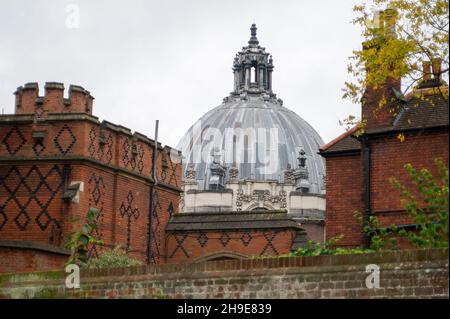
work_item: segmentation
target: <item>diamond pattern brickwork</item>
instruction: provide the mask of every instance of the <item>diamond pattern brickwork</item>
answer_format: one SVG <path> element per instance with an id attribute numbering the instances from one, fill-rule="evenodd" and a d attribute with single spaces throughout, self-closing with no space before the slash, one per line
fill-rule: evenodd
<path id="1" fill-rule="evenodd" d="M 2 165 L 0 168 L 0 232 L 7 227 L 14 227 L 21 232 L 33 231 L 37 230 L 43 232 L 49 231 L 60 232 L 60 215 L 53 213 L 56 211 L 60 211 L 61 197 L 63 189 L 63 178 L 62 167 L 58 165 L 46 165 L 40 166 L 34 165 L 30 166 Z M 52 233 L 48 238 L 49 243 L 51 237 L 55 239 Z"/>

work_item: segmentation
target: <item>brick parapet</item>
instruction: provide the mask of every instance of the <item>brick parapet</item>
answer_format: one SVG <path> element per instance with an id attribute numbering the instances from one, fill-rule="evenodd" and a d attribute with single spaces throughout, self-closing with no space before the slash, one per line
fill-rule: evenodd
<path id="1" fill-rule="evenodd" d="M 40 273 L 8 274 L 0 275 L 0 295 L 8 299 L 13 296 L 30 297 L 40 297 L 40 291 L 45 290 L 47 295 L 51 293 L 58 297 L 73 298 L 88 296 L 95 298 L 114 298 L 118 297 L 135 298 L 150 298 L 155 294 L 176 298 L 330 298 L 392 298 L 412 297 L 441 298 L 448 298 L 448 249 L 423 249 L 389 252 L 377 254 L 271 258 L 215 261 L 209 262 L 109 269 L 88 270 L 81 273 L 81 290 L 69 290 L 64 288 L 65 273 L 60 271 Z M 366 272 L 364 267 L 369 264 L 375 264 L 380 267 L 381 275 L 380 289 L 368 289 L 365 285 Z"/>

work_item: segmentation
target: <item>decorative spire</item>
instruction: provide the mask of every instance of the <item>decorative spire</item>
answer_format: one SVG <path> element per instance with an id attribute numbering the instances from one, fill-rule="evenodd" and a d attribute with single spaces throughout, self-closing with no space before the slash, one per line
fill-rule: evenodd
<path id="1" fill-rule="evenodd" d="M 249 96 L 262 98 L 266 101 L 270 100 L 275 103 L 278 103 L 276 96 L 272 91 L 272 82 L 273 60 L 268 52 L 265 51 L 265 48 L 260 46 L 257 36 L 257 28 L 255 23 L 253 23 L 250 28 L 251 32 L 251 36 L 247 46 L 243 47 L 234 58 L 232 69 L 234 73 L 234 88 L 231 94 L 232 99 L 233 98 L 247 99 Z M 225 104 L 228 100 L 224 101 Z"/>
<path id="2" fill-rule="evenodd" d="M 259 43 L 258 39 L 257 38 L 257 28 L 255 23 L 253 23 L 250 29 L 251 31 L 251 37 L 249 41 L 247 42 L 251 45 L 258 45 Z"/>

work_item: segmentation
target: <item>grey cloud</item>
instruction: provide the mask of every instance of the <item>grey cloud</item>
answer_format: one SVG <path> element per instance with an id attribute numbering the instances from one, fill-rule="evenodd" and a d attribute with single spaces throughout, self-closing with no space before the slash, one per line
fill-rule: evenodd
<path id="1" fill-rule="evenodd" d="M 350 113 L 359 114 L 359 107 L 341 99 L 341 89 L 347 77 L 346 71 L 347 59 L 353 49 L 360 47 L 361 39 L 358 28 L 350 23 L 354 1 L 214 1 L 210 0 L 184 1 L 48 1 L 3 0 L 0 4 L 0 107 L 6 113 L 13 113 L 13 92 L 16 87 L 30 81 L 38 81 L 42 89 L 45 81 L 57 81 L 82 85 L 96 97 L 94 113 L 101 117 L 153 137 L 154 119 L 160 119 L 160 138 L 163 143 L 175 146 L 186 131 L 201 115 L 221 103 L 223 97 L 231 91 L 233 78 L 231 68 L 234 55 L 248 41 L 250 24 L 256 20 L 259 41 L 274 57 L 274 90 L 287 107 L 295 111 L 312 125 L 326 142 L 344 131 L 337 121 Z M 80 7 L 80 29 L 66 29 L 66 6 L 72 2 Z"/>

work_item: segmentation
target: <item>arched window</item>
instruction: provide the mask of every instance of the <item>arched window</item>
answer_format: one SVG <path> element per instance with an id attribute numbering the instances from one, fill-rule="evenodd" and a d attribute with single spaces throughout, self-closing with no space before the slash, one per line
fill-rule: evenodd
<path id="1" fill-rule="evenodd" d="M 252 83 L 256 83 L 257 82 L 257 78 L 256 67 L 252 66 L 251 69 L 251 78 L 250 78 Z"/>
<path id="2" fill-rule="evenodd" d="M 257 207 L 253 209 L 251 210 L 253 211 L 267 211 L 268 209 L 264 207 Z"/>

